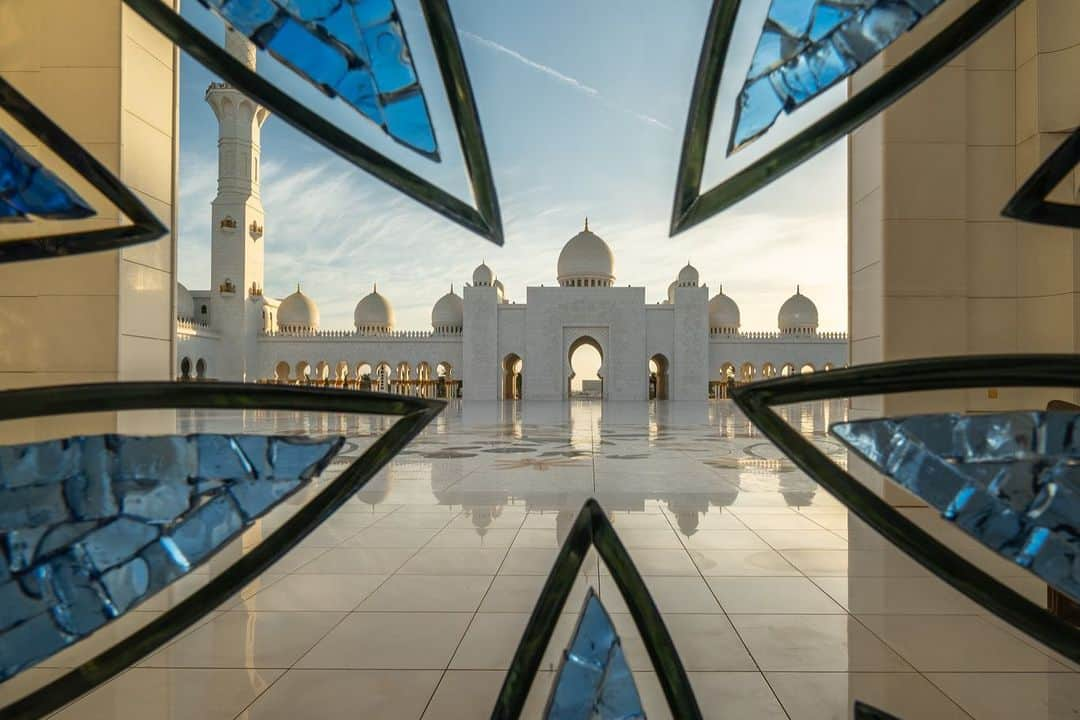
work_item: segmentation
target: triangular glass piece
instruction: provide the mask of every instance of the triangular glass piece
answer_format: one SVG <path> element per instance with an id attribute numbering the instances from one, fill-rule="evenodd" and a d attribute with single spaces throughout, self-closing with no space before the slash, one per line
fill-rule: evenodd
<path id="1" fill-rule="evenodd" d="M 1070 196 L 1069 175 L 1080 163 L 1080 128 L 1056 148 L 1036 170 L 1009 201 L 1003 210 L 1003 215 L 1027 222 L 1080 229 L 1080 205 L 1047 201 L 1048 197 L 1066 180 L 1063 196 Z"/>
<path id="2" fill-rule="evenodd" d="M 0 263 L 37 259 L 119 248 L 156 239 L 166 232 L 165 227 L 130 190 L 104 166 L 6 80 L 0 77 Z"/>
<path id="3" fill-rule="evenodd" d="M 411 49 L 395 0 L 200 0 L 180 14 L 156 0 L 123 0 L 132 9 L 229 86 L 245 94 L 284 121 L 364 171 L 469 230 L 502 245 L 503 233 L 497 195 L 474 96 L 448 0 L 419 0 L 427 37 L 414 36 Z M 459 146 L 461 165 L 429 176 L 427 159 L 440 162 L 443 150 L 452 159 Z M 436 140 L 436 128 L 453 127 L 459 140 L 457 148 Z M 256 72 L 257 48 L 268 53 L 267 72 Z M 224 46 L 210 37 L 221 20 L 227 28 Z M 398 155 L 387 137 L 411 151 Z M 452 190 L 463 175 L 469 183 Z"/>
<path id="4" fill-rule="evenodd" d="M 864 420 L 834 424 L 830 431 L 878 470 L 937 509 L 948 520 L 987 547 L 1028 570 L 1076 600 L 1080 600 L 1080 433 L 1080 414 L 1072 412 L 1013 412 L 982 415 L 945 414 Z"/>
<path id="5" fill-rule="evenodd" d="M 865 71 L 867 81 L 849 94 L 838 93 L 846 79 L 945 4 L 945 0 L 716 0 L 712 5 L 694 82 L 675 187 L 670 235 L 678 234 L 735 205 L 841 140 L 925 80 L 1012 11 L 1021 0 L 974 0 L 934 35 L 890 67 Z M 728 141 L 709 143 L 712 136 Z"/>
<path id="6" fill-rule="evenodd" d="M 292 436 L 196 434 L 169 436 L 96 435 L 0 447 L 0 539 L 5 551 L 0 567 L 0 681 L 86 637 L 197 567 L 256 521 L 323 471 L 345 443 L 341 436 L 315 440 Z"/>
<path id="7" fill-rule="evenodd" d="M 438 159 L 438 149 L 426 102 L 413 65 L 408 43 L 393 0 L 199 0 L 202 4 L 214 10 L 233 28 L 267 51 L 325 94 L 339 98 L 380 127 L 397 141 L 433 159 Z"/>
<path id="8" fill-rule="evenodd" d="M 568 647 L 565 651 L 544 716 L 548 720 L 632 720 L 645 717 L 641 701 L 618 636 L 609 616 L 595 592 L 589 587 L 578 622 Z"/>
<path id="9" fill-rule="evenodd" d="M 74 190 L 46 168 L 28 152 L 18 145 L 12 137 L 0 129 L 0 222 L 28 222 L 30 216 L 59 220 L 83 219 L 96 213 Z"/>
<path id="10" fill-rule="evenodd" d="M 728 149 L 729 155 L 767 133 L 782 111 L 790 114 L 859 69 L 939 6 L 944 0 L 867 0 L 845 3 L 832 0 L 772 0 L 752 66 L 737 101 Z M 785 37 L 783 42 L 776 42 L 777 29 Z"/>

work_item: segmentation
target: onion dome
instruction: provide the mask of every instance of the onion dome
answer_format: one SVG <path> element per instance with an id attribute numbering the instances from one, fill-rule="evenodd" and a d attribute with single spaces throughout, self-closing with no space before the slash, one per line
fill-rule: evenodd
<path id="1" fill-rule="evenodd" d="M 462 333 L 463 319 L 463 301 L 461 297 L 454 293 L 453 286 L 451 286 L 450 292 L 440 298 L 435 304 L 432 310 L 431 321 L 433 329 L 438 333 Z"/>
<path id="2" fill-rule="evenodd" d="M 375 334 L 391 332 L 395 322 L 394 312 L 389 300 L 379 293 L 375 285 L 371 293 L 362 298 L 357 304 L 354 311 L 354 322 L 357 332 L 364 334 Z"/>
<path id="3" fill-rule="evenodd" d="M 195 317 L 193 297 L 183 284 L 177 282 L 177 296 L 176 313 L 177 317 L 187 320 L 193 320 Z"/>
<path id="4" fill-rule="evenodd" d="M 735 301 L 724 294 L 721 285 L 718 293 L 708 303 L 709 324 L 711 332 L 720 332 L 733 333 L 737 332 L 740 326 L 740 311 Z"/>
<path id="5" fill-rule="evenodd" d="M 496 281 L 496 277 L 491 268 L 482 262 L 474 271 L 473 276 L 473 286 L 492 286 Z"/>
<path id="6" fill-rule="evenodd" d="M 558 258 L 558 282 L 565 287 L 612 287 L 615 279 L 613 252 L 605 241 L 590 231 L 586 218 L 584 229 L 565 244 Z"/>
<path id="7" fill-rule="evenodd" d="M 496 279 L 493 284 L 497 292 L 498 300 L 499 303 L 503 303 L 507 302 L 506 297 L 505 288 L 501 280 Z"/>
<path id="8" fill-rule="evenodd" d="M 298 283 L 297 291 L 285 298 L 279 305 L 277 317 L 278 329 L 283 331 L 298 330 L 317 330 L 319 326 L 319 312 L 317 306 L 313 300 L 302 292 Z"/>
<path id="9" fill-rule="evenodd" d="M 677 286 L 682 287 L 697 287 L 699 283 L 699 273 L 689 262 L 679 271 L 676 282 Z"/>
<path id="10" fill-rule="evenodd" d="M 796 293 L 785 301 L 778 312 L 778 325 L 781 333 L 802 333 L 807 334 L 816 332 L 818 327 L 818 311 L 814 303 L 807 297 L 801 294 L 797 285 Z"/>

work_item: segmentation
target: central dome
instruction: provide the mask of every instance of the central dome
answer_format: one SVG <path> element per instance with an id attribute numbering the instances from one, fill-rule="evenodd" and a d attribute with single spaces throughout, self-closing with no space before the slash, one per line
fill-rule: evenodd
<path id="1" fill-rule="evenodd" d="M 376 334 L 390 332 L 394 325 L 394 311 L 388 299 L 376 291 L 378 287 L 374 287 L 372 292 L 361 299 L 357 304 L 354 311 L 354 324 L 358 332 L 368 334 Z"/>
<path id="2" fill-rule="evenodd" d="M 463 324 L 463 301 L 461 297 L 455 294 L 452 285 L 450 291 L 437 301 L 432 310 L 431 321 L 433 329 L 438 333 L 461 333 Z"/>
<path id="3" fill-rule="evenodd" d="M 796 293 L 785 301 L 778 312 L 778 322 L 779 330 L 783 333 L 794 333 L 811 334 L 816 332 L 818 327 L 818 311 L 815 304 L 806 296 L 802 295 L 797 285 Z"/>
<path id="4" fill-rule="evenodd" d="M 613 252 L 604 240 L 590 231 L 587 219 L 584 229 L 565 244 L 558 258 L 558 282 L 565 287 L 611 287 L 615 279 L 614 268 L 615 264 Z"/>

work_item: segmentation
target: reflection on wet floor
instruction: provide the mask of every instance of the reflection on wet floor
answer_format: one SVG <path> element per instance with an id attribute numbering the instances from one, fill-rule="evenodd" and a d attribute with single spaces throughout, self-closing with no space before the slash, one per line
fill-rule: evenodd
<path id="1" fill-rule="evenodd" d="M 61 713 L 63 718 L 487 718 L 505 670 L 559 546 L 585 498 L 596 497 L 608 513 L 665 617 L 707 718 L 846 718 L 858 698 L 904 718 L 1067 718 L 1080 713 L 1080 680 L 1073 667 L 984 613 L 881 541 L 792 465 L 726 401 L 702 403 L 578 403 L 453 404 L 351 502 L 268 573 L 197 627 L 135 668 Z M 649 718 L 667 717 L 666 705 L 636 630 L 602 563 L 590 557 L 545 657 L 526 715 L 537 718 L 588 585 L 596 589 L 620 632 Z M 356 457 L 393 419 L 284 413 L 197 413 L 181 415 L 179 429 L 347 435 L 346 457 Z M 828 424 L 845 419 L 843 403 L 784 407 L 785 418 L 843 465 L 848 455 L 827 434 Z M 217 572 L 288 517 L 289 508 L 279 510 L 195 577 Z M 0 689 L 4 701 L 82 658 L 70 651 Z M 191 590 L 195 580 L 157 597 L 134 614 L 145 621 Z M 1045 587 L 1022 574 L 1010 580 L 1036 599 Z M 140 620 L 136 617 L 98 642 L 107 644 Z M 327 478 L 346 465 L 332 464 Z M 913 507 L 916 518 L 934 519 Z"/>

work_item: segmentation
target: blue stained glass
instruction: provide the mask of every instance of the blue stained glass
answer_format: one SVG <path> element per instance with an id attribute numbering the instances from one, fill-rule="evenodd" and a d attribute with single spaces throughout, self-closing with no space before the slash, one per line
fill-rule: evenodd
<path id="1" fill-rule="evenodd" d="M 948 414 L 857 421 L 833 425 L 831 429 L 845 444 L 883 473 L 940 511 L 942 516 L 996 552 L 1031 571 L 1066 594 L 1080 601 L 1080 464 L 1080 413 L 1011 412 L 971 416 Z"/>
<path id="2" fill-rule="evenodd" d="M 938 7 L 945 0 L 771 0 L 769 10 L 741 92 L 737 98 L 728 153 L 733 153 L 765 134 L 782 112 L 791 113 L 853 73 Z M 771 79 L 771 85 L 762 83 L 762 75 Z M 770 87 L 775 98 L 766 97 Z"/>
<path id="3" fill-rule="evenodd" d="M 88 635 L 191 570 L 239 534 L 255 520 L 323 471 L 343 445 L 343 437 L 315 440 L 292 437 L 204 434 L 162 437 L 92 436 L 0 447 L 0 640 L 0 681 Z"/>
<path id="4" fill-rule="evenodd" d="M 27 220 L 30 215 L 53 220 L 82 219 L 96 214 L 79 195 L 17 144 L 11 136 L 0 130 L 0 222 Z"/>
<path id="5" fill-rule="evenodd" d="M 437 159 L 438 148 L 428 110 L 413 64 L 407 41 L 393 0 L 199 0 L 203 4 L 221 15 L 229 24 L 331 97 L 337 96 L 363 115 L 381 126 L 391 137 L 413 149 Z"/>
<path id="6" fill-rule="evenodd" d="M 546 720 L 578 720 L 584 718 L 599 720 L 644 720 L 645 716 L 639 695 L 616 632 L 606 611 L 591 587 L 587 594 L 580 617 L 569 646 L 566 650 L 545 713 Z"/>

